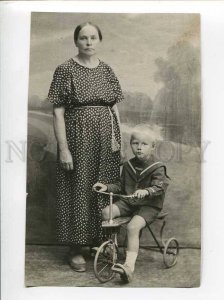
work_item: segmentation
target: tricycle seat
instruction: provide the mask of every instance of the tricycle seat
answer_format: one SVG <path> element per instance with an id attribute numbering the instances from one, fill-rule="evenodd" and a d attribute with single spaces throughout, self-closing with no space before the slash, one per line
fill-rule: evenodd
<path id="1" fill-rule="evenodd" d="M 131 220 L 132 217 L 130 216 L 126 216 L 128 217 L 120 217 L 114 218 L 111 222 L 108 220 L 102 222 L 102 226 L 103 228 L 114 227 L 118 227 L 127 223 Z M 162 220 L 169 214 L 166 212 L 160 212 L 157 217 L 157 219 Z"/>
<path id="2" fill-rule="evenodd" d="M 103 228 L 112 227 L 118 227 L 129 222 L 130 221 L 132 217 L 130 216 L 126 217 L 119 217 L 112 220 L 112 222 L 110 222 L 107 220 L 102 222 L 102 226 Z"/>

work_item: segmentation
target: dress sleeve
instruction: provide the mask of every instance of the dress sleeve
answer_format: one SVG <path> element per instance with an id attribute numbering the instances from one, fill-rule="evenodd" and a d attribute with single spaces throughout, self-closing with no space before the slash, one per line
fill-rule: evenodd
<path id="1" fill-rule="evenodd" d="M 55 105 L 59 107 L 61 106 L 65 106 L 68 102 L 70 90 L 69 74 L 68 70 L 67 70 L 61 66 L 58 66 L 55 71 L 53 77 L 53 79 L 51 83 L 48 95 L 48 100 Z"/>
<path id="2" fill-rule="evenodd" d="M 122 102 L 120 101 L 124 100 L 124 95 L 123 95 L 121 87 L 117 77 L 116 76 L 113 70 L 110 67 L 111 79 L 111 83 L 113 90 L 114 90 L 116 99 L 115 103 Z"/>

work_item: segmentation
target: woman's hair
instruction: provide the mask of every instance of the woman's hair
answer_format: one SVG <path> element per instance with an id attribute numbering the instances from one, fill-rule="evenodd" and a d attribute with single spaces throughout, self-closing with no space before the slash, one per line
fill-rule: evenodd
<path id="1" fill-rule="evenodd" d="M 85 25 L 90 25 L 96 28 L 97 31 L 99 36 L 99 40 L 102 41 L 102 34 L 100 28 L 96 25 L 90 22 L 87 22 L 83 23 L 79 25 L 75 28 L 74 35 L 74 42 L 76 43 L 78 39 L 79 33 L 83 27 L 87 26 Z"/>

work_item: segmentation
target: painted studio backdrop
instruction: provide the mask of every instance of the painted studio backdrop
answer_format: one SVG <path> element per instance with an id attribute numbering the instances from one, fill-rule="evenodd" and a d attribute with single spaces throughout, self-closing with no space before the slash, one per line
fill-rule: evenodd
<path id="1" fill-rule="evenodd" d="M 118 104 L 121 119 L 122 141 L 126 158 L 131 158 L 131 153 L 129 147 L 129 137 L 131 128 L 136 124 L 143 123 L 156 125 L 155 129 L 161 131 L 165 141 L 159 152 L 161 160 L 166 163 L 171 181 L 166 196 L 164 210 L 169 212 L 166 231 L 169 236 L 175 235 L 183 248 L 200 248 L 200 176 L 201 160 L 200 155 L 201 127 L 200 113 L 201 109 L 200 86 L 200 16 L 196 14 L 87 14 L 65 13 L 32 13 L 31 26 L 29 99 L 28 106 L 28 140 L 27 185 L 26 241 L 27 245 L 55 245 L 55 182 L 56 141 L 53 130 L 52 105 L 46 100 L 55 67 L 77 54 L 73 39 L 74 28 L 79 24 L 87 20 L 97 24 L 102 29 L 103 41 L 99 48 L 99 58 L 109 64 L 113 69 L 118 78 L 124 93 L 125 100 Z M 150 238 L 143 235 L 141 245 L 150 244 Z"/>

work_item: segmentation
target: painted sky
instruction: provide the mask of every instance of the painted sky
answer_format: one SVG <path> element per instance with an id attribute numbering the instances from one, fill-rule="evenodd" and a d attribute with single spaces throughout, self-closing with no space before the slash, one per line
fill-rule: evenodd
<path id="1" fill-rule="evenodd" d="M 199 24 L 200 20 L 198 14 L 138 14 L 74 13 L 32 13 L 31 26 L 30 65 L 30 74 L 29 95 L 36 95 L 43 99 L 47 96 L 48 91 L 54 70 L 61 63 L 78 53 L 73 41 L 73 36 L 74 28 L 79 24 L 86 21 L 91 21 L 96 24 L 102 29 L 103 39 L 98 51 L 98 57 L 110 65 L 114 70 L 119 80 L 124 91 L 145 93 L 153 99 L 161 85 L 153 80 L 156 67 L 154 62 L 156 58 L 161 57 L 166 58 L 167 49 L 181 40 L 187 40 L 196 47 L 200 46 Z"/>

